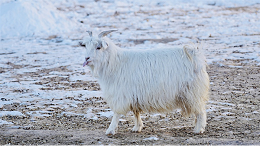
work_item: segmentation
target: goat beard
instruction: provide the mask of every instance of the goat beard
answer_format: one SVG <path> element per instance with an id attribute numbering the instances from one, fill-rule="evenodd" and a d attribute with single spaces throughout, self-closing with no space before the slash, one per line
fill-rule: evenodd
<path id="1" fill-rule="evenodd" d="M 99 67 L 95 66 L 95 67 L 92 65 L 88 65 L 88 66 L 90 69 L 93 77 L 98 77 L 99 71 Z M 85 64 L 86 66 L 88 63 L 89 62 L 84 62 L 83 64 L 83 68 Z"/>
<path id="2" fill-rule="evenodd" d="M 102 63 L 101 64 L 97 63 L 98 64 L 88 66 L 90 67 L 92 72 L 92 76 L 96 77 L 97 78 L 101 77 L 104 73 L 105 75 L 106 70 L 107 69 L 103 67 L 107 65 Z"/>

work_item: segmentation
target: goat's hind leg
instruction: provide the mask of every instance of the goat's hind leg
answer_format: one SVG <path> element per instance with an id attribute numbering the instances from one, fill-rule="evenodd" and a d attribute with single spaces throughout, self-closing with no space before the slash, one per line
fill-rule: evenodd
<path id="1" fill-rule="evenodd" d="M 205 131 L 206 123 L 206 110 L 204 109 L 199 113 L 195 114 L 196 118 L 195 116 L 196 120 L 195 118 L 195 124 L 194 133 L 203 133 Z"/>
<path id="2" fill-rule="evenodd" d="M 117 129 L 120 116 L 119 114 L 115 113 L 114 113 L 111 123 L 109 127 L 106 132 L 106 135 L 114 135 L 116 133 Z"/>
<path id="3" fill-rule="evenodd" d="M 141 131 L 143 127 L 143 123 L 140 116 L 140 112 L 134 112 L 134 121 L 135 125 L 132 130 L 134 132 L 141 132 Z"/>

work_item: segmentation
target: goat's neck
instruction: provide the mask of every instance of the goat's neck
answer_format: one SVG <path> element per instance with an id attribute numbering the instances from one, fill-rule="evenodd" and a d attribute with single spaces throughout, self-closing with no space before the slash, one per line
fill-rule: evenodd
<path id="1" fill-rule="evenodd" d="M 109 42 L 109 48 L 106 48 L 110 50 L 108 58 L 106 62 L 102 66 L 99 70 L 99 76 L 101 80 L 103 79 L 107 79 L 108 77 L 112 77 L 114 73 L 117 69 L 117 67 L 121 62 L 120 55 L 122 51 L 122 49 L 114 44 L 113 42 Z"/>

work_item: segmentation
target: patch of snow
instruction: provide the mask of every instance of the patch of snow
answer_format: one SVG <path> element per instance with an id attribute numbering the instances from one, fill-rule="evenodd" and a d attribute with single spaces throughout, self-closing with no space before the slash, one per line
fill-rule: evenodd
<path id="1" fill-rule="evenodd" d="M 7 116 L 13 116 L 24 117 L 25 115 L 18 111 L 0 111 L 0 117 Z"/>
<path id="2" fill-rule="evenodd" d="M 52 116 L 52 112 L 48 111 L 30 111 L 26 113 L 32 116 L 32 119 L 39 118 L 41 119 L 44 118 Z M 34 108 L 37 109 L 37 107 Z"/>
<path id="3" fill-rule="evenodd" d="M 9 125 L 14 124 L 12 122 L 8 122 L 0 119 L 0 125 Z"/>
<path id="4" fill-rule="evenodd" d="M 146 138 L 142 140 L 147 141 L 149 140 L 152 141 L 152 140 L 156 141 L 160 139 L 156 137 L 151 136 L 153 137 Z"/>
<path id="5" fill-rule="evenodd" d="M 236 105 L 231 103 L 225 102 L 227 103 L 221 102 L 217 102 L 218 104 L 223 105 L 231 106 L 235 106 Z"/>
<path id="6" fill-rule="evenodd" d="M 108 111 L 104 112 L 101 112 L 97 113 L 98 115 L 103 116 L 109 118 L 111 118 L 113 116 L 114 112 L 112 111 Z"/>
<path id="7" fill-rule="evenodd" d="M 81 74 L 76 73 L 72 75 L 71 74 L 69 78 L 71 82 L 72 81 L 81 81 L 79 80 L 83 81 L 87 81 L 96 82 L 97 80 L 97 79 L 93 77 L 90 73 L 87 73 L 83 75 Z"/>
<path id="8" fill-rule="evenodd" d="M 0 104 L 0 108 L 1 108 L 5 105 L 10 105 L 14 102 L 12 101 L 1 101 Z M 0 95 L 1 95 L 1 94 L 0 93 Z"/>
<path id="9" fill-rule="evenodd" d="M 99 118 L 91 111 L 94 109 L 90 108 L 86 111 L 88 112 L 83 116 L 86 118 L 96 120 Z"/>
<path id="10" fill-rule="evenodd" d="M 126 122 L 128 120 L 122 119 L 120 117 L 119 121 L 124 122 Z"/>

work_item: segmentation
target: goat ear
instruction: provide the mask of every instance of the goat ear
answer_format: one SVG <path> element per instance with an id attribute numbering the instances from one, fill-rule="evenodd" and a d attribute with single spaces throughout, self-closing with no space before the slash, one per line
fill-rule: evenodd
<path id="1" fill-rule="evenodd" d="M 105 49 L 107 49 L 108 45 L 108 43 L 103 40 L 102 43 L 102 47 Z"/>

